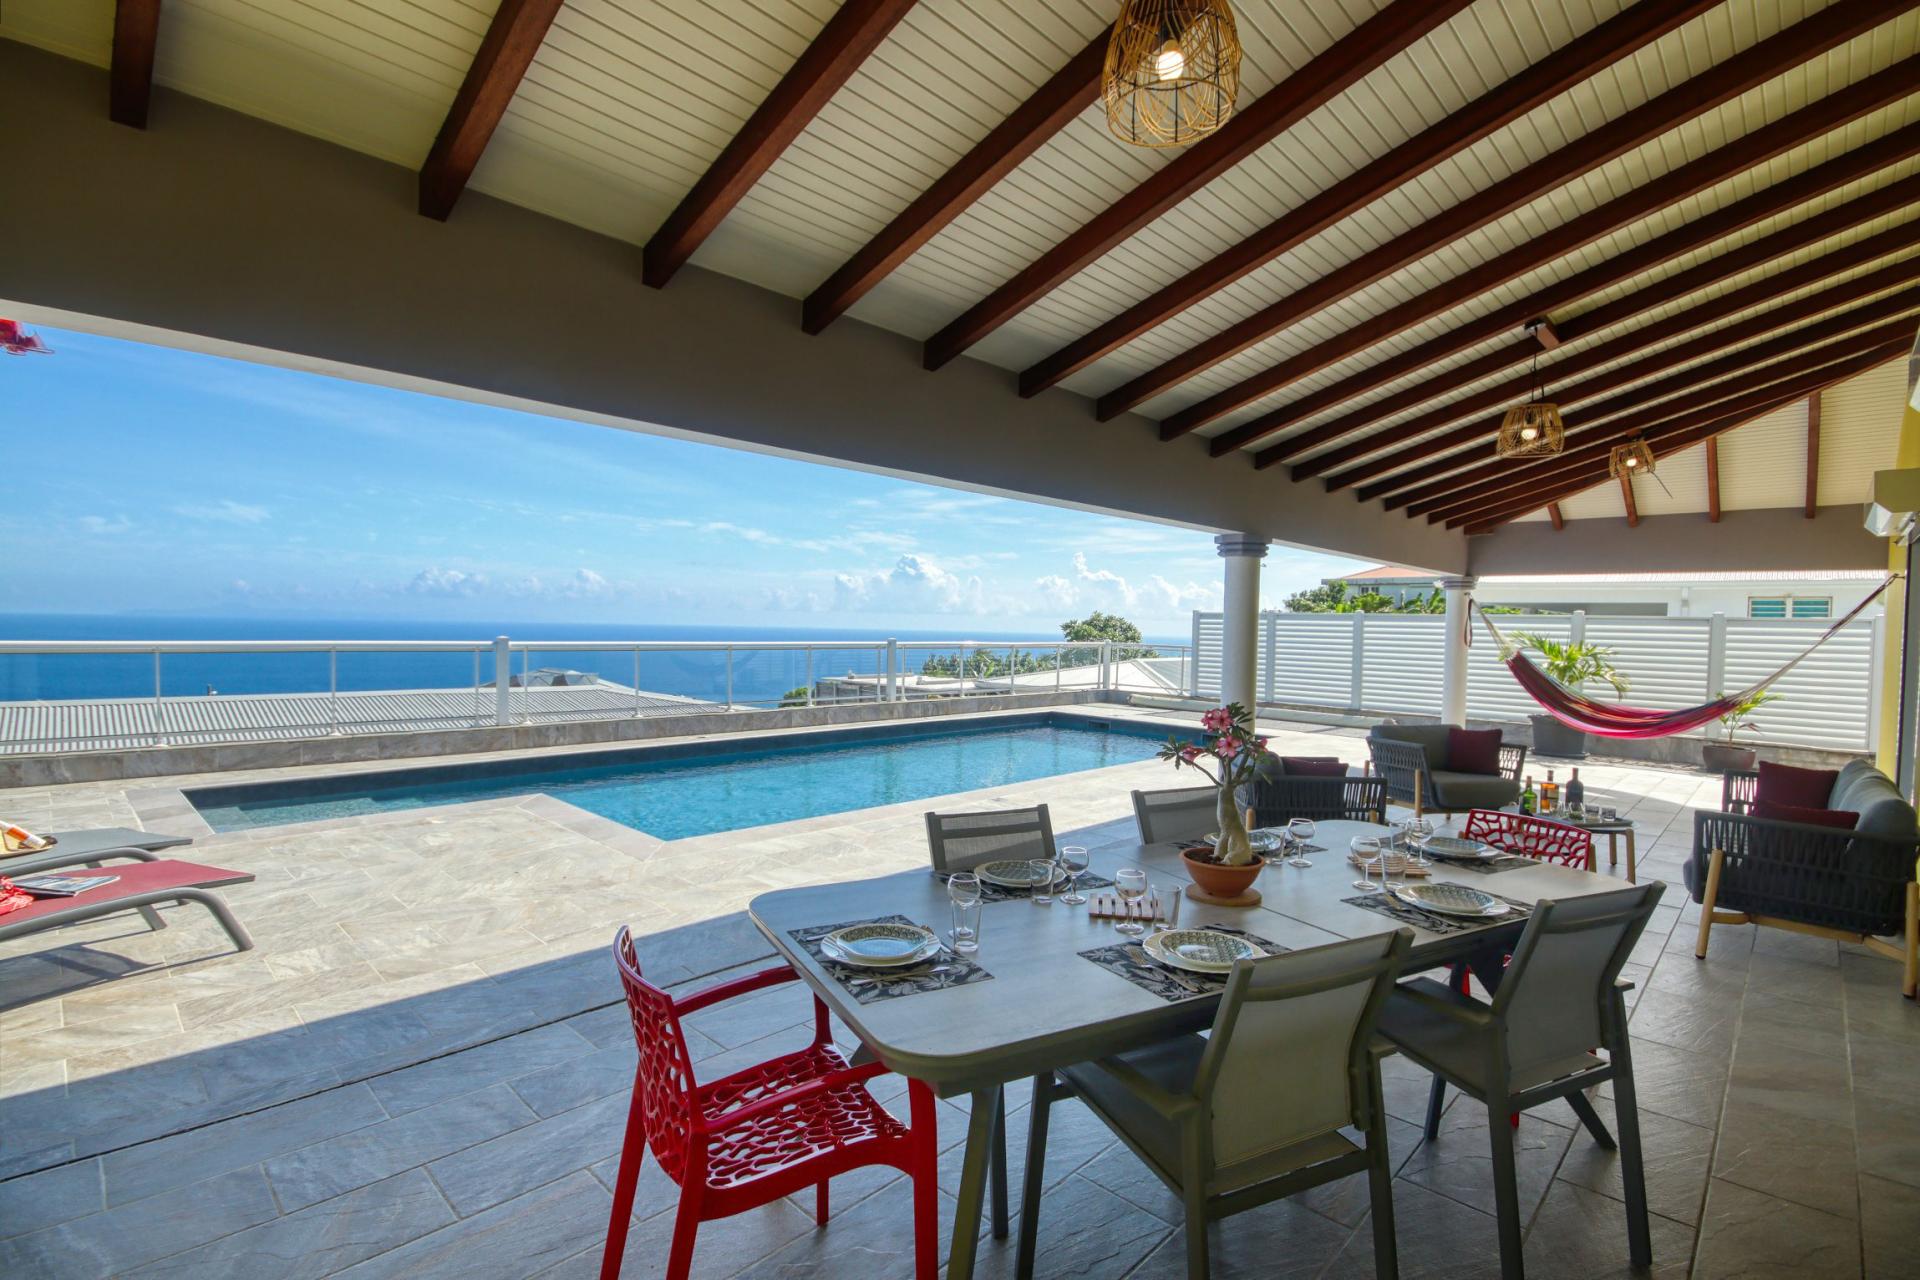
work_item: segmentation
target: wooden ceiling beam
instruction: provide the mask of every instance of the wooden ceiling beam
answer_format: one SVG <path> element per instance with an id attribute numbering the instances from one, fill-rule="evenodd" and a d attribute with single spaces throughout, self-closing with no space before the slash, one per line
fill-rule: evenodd
<path id="1" fill-rule="evenodd" d="M 1464 8 L 1471 0 L 1393 0 L 1294 74 L 1236 113 L 1221 129 L 1178 153 L 1170 163 L 1101 212 L 929 339 L 925 345 L 923 364 L 935 370 L 967 350 L 1072 276 L 1249 156 Z"/>
<path id="2" fill-rule="evenodd" d="M 1855 376 L 1883 362 L 1904 356 L 1908 341 L 1880 347 L 1823 371 L 1824 381 L 1808 381 L 1771 402 L 1750 406 L 1695 427 L 1675 431 L 1653 448 L 1657 458 L 1669 456 L 1757 420 L 1807 394 Z M 1449 526 L 1462 528 L 1470 535 L 1479 535 L 1539 507 L 1546 501 L 1562 501 L 1607 480 L 1605 464 L 1555 492 L 1526 499 L 1504 511 L 1485 513 Z"/>
<path id="3" fill-rule="evenodd" d="M 1532 357 L 1537 347 L 1512 333 L 1533 315 L 1545 314 L 1611 288 L 1679 257 L 1920 154 L 1920 124 L 1900 129 L 1606 259 L 1482 317 L 1462 322 L 1426 341 L 1271 410 L 1251 421 L 1275 432 L 1410 374 L 1428 372 L 1414 385 L 1264 448 L 1254 456 L 1258 468 L 1272 466 L 1444 395 Z M 1574 343 L 1624 320 L 1861 222 L 1872 208 L 1890 211 L 1900 205 L 1883 203 L 1877 191 L 1725 252 L 1560 322 L 1557 327 L 1564 343 Z M 1504 346 L 1447 371 L 1428 369 L 1475 346 L 1508 337 Z"/>
<path id="4" fill-rule="evenodd" d="M 1544 379 L 1564 389 L 1567 379 L 1659 347 L 1661 343 L 1699 331 L 1754 307 L 1789 299 L 1787 306 L 1739 321 L 1721 331 L 1737 342 L 1775 325 L 1791 323 L 1821 309 L 1791 296 L 1816 282 L 1920 245 L 1920 223 L 1911 221 L 1662 317 L 1653 323 L 1556 360 L 1541 371 Z M 1326 487 L 1331 492 L 1473 442 L 1485 435 L 1484 423 L 1475 421 L 1437 435 L 1429 433 L 1461 417 L 1489 412 L 1528 394 L 1534 386 L 1531 372 L 1508 378 L 1368 436 L 1361 437 L 1295 465 L 1290 474 L 1298 481 L 1388 449 L 1378 459 L 1328 477 Z M 1818 295 L 1835 307 L 1892 286 L 1896 280 L 1875 286 L 1871 280 L 1854 280 Z M 1746 247 L 1774 241 L 1768 248 L 1788 252 L 1819 230 L 1804 231 L 1802 223 Z M 1920 201 L 1920 174 L 1888 189 L 1903 198 Z M 1556 402 L 1569 403 L 1571 391 L 1554 391 Z M 1879 214 L 1859 210 L 1858 220 L 1865 221 Z"/>
<path id="5" fill-rule="evenodd" d="M 1717 438 L 1709 438 L 1705 443 L 1705 463 L 1708 519 L 1710 523 L 1719 523 L 1721 516 L 1718 449 Z"/>
<path id="6" fill-rule="evenodd" d="M 1903 352 L 1911 345 L 1910 331 L 1898 341 L 1882 341 L 1877 345 L 1831 344 L 1828 362 L 1772 384 L 1757 386 L 1745 394 L 1647 428 L 1640 433 L 1658 459 L 1718 433 L 1714 422 L 1745 422 L 1802 400 L 1815 390 L 1855 376 Z M 1610 478 L 1608 460 L 1612 445 L 1623 437 L 1616 435 L 1581 458 L 1573 458 L 1525 486 L 1484 501 L 1468 501 L 1429 518 L 1453 528 L 1466 527 L 1539 509 L 1548 501 L 1559 502 Z"/>
<path id="7" fill-rule="evenodd" d="M 1489 459 L 1481 474 L 1430 488 L 1406 504 L 1408 515 L 1426 515 L 1431 522 L 1440 520 L 1463 508 L 1483 504 L 1489 499 L 1534 487 L 1597 459 L 1604 460 L 1614 445 L 1635 434 L 1651 439 L 1664 425 L 1726 410 L 1717 406 L 1753 397 L 1761 389 L 1799 381 L 1831 363 L 1886 344 L 1897 333 L 1912 334 L 1912 319 L 1902 318 L 1768 360 L 1756 354 L 1751 365 L 1722 380 L 1650 405 L 1637 405 L 1623 417 L 1588 430 L 1569 440 L 1566 452 L 1519 465 Z"/>
<path id="8" fill-rule="evenodd" d="M 1820 392 L 1816 392 L 1807 399 L 1806 476 L 1803 517 L 1810 520 L 1817 517 L 1822 403 Z"/>
<path id="9" fill-rule="evenodd" d="M 445 221 L 464 190 L 480 158 L 539 49 L 564 0 L 502 0 L 418 175 L 418 208 L 421 215 Z"/>
<path id="10" fill-rule="evenodd" d="M 803 307 L 803 329 L 812 335 L 822 331 L 1047 141 L 1098 100 L 1110 32 L 1103 31 L 806 298 Z"/>
<path id="11" fill-rule="evenodd" d="M 114 122 L 143 130 L 147 124 L 152 90 L 161 2 L 157 0 L 117 0 L 114 18 L 109 88 L 109 112 Z"/>
<path id="12" fill-rule="evenodd" d="M 1862 275 L 1812 295 L 1794 297 L 1807 283 L 1799 267 L 1765 291 L 1737 290 L 1707 305 L 1713 314 L 1703 320 L 1744 311 L 1759 303 L 1787 298 L 1787 303 L 1654 352 L 1553 392 L 1555 402 L 1566 408 L 1729 347 L 1920 279 L 1920 256 L 1888 263 L 1880 272 Z M 1433 459 L 1360 490 L 1363 501 L 1425 482 L 1483 460 L 1481 444 L 1498 433 L 1499 418 L 1483 418 L 1385 457 L 1376 465 L 1382 469 L 1401 466 L 1417 458 Z M 1628 353 L 1603 343 L 1575 368 L 1548 370 L 1557 380 L 1581 369 L 1608 364 Z M 1887 311 L 1866 309 L 1827 331 L 1834 334 L 1883 317 Z M 1910 245 L 1920 245 L 1919 221 L 1892 229 Z M 1874 253 L 1832 268 L 1836 272 L 1883 255 Z M 1512 395 L 1509 391 L 1481 409 L 1489 411 Z M 1354 472 L 1328 480 L 1329 491 L 1335 488 Z M 1693 316 L 1690 310 L 1670 318 L 1683 321 Z M 1696 369 L 1679 375 L 1683 380 L 1699 375 Z M 1705 326 L 1687 323 L 1678 332 Z M 1576 422 L 1593 416 L 1581 413 Z"/>
<path id="13" fill-rule="evenodd" d="M 913 6 L 914 0 L 844 0 L 826 25 L 645 245 L 642 280 L 651 287 L 664 287 L 677 272 Z"/>
<path id="14" fill-rule="evenodd" d="M 1919 54 L 1814 102 L 1567 221 L 1167 417 L 1162 425 L 1162 438 L 1177 438 L 1623 228 L 1910 94 L 1920 70 Z M 1161 368 L 1179 367 L 1176 375 L 1148 393 L 1154 394 L 1264 340 L 1304 317 L 1298 300 L 1313 295 L 1317 311 L 1498 217 L 1766 81 L 1832 45 L 1823 22 L 1809 18 L 1554 153 L 1382 246 L 1204 343 L 1209 355 L 1192 368 L 1182 355 Z M 1211 444 L 1217 457 L 1254 442 L 1268 433 L 1242 426 L 1215 437 Z M 1130 383 L 1127 393 L 1102 398 L 1102 410 L 1134 402 L 1133 393 L 1157 383 L 1158 370 Z M 1819 14 L 1843 16 L 1848 0 Z M 1920 5 L 1920 0 L 1897 0 L 1900 5 Z"/>
<path id="15" fill-rule="evenodd" d="M 1020 376 L 1020 394 L 1029 397 L 1054 385 L 1249 274 L 1445 160 L 1713 7 L 1719 0 L 1688 0 L 1684 3 L 1642 0 L 1592 29 L 1281 216 L 1249 236 L 1025 370 Z"/>
<path id="16" fill-rule="evenodd" d="M 1630 474 L 1623 471 L 1618 478 L 1622 493 L 1626 521 L 1629 527 L 1638 527 L 1639 516 Z"/>

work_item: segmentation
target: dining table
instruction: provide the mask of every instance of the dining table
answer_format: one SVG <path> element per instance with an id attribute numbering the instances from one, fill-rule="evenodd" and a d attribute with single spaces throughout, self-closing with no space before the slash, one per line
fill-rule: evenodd
<path id="1" fill-rule="evenodd" d="M 973 1270 L 989 1176 L 1004 1114 L 1001 1086 L 1074 1063 L 1097 1059 L 1211 1025 L 1220 982 L 1185 980 L 1186 991 L 1155 990 L 1085 956 L 1127 941 L 1112 919 L 1095 918 L 1088 907 L 1011 898 L 981 906 L 978 953 L 934 961 L 935 978 L 883 998 L 845 982 L 847 972 L 823 960 L 806 944 L 826 927 L 897 916 L 947 934 L 951 908 L 945 881 L 930 867 L 848 882 L 776 889 L 752 899 L 750 917 L 769 942 L 863 1045 L 861 1052 L 944 1098 L 971 1097 L 948 1269 L 950 1280 L 969 1280 Z M 1355 903 L 1358 872 L 1347 856 L 1354 836 L 1388 836 L 1389 828 L 1361 822 L 1325 821 L 1317 825 L 1310 868 L 1271 861 L 1257 878 L 1258 905 L 1225 908 L 1183 898 L 1179 927 L 1225 926 L 1290 951 L 1409 926 L 1414 934 L 1407 972 L 1500 957 L 1524 928 L 1524 911 L 1463 923 L 1436 917 L 1432 929 Z M 1622 887 L 1614 878 L 1552 864 L 1505 859 L 1499 871 L 1435 860 L 1423 881 L 1460 883 L 1521 904 L 1588 895 Z M 1142 868 L 1155 886 L 1188 886 L 1179 844 L 1112 843 L 1092 849 L 1090 872 L 1109 881 L 1121 868 Z M 1004 1170 L 992 1169 L 1002 1207 L 993 1224 L 995 1235 L 1005 1235 Z M 967 980 L 941 986 L 937 972 L 954 960 Z"/>

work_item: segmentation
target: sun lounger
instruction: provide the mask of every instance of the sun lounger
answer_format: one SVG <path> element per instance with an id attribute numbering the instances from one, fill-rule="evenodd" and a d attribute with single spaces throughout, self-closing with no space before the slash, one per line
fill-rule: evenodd
<path id="1" fill-rule="evenodd" d="M 0 876 L 18 877 L 70 866 L 97 866 L 110 858 L 153 862 L 163 850 L 191 845 L 191 838 L 120 827 L 47 833 L 56 841 L 51 849 L 28 853 L 9 853 L 0 857 Z M 141 906 L 138 910 L 152 930 L 166 928 L 165 920 L 149 906 Z"/>
<path id="2" fill-rule="evenodd" d="M 0 941 L 139 908 L 145 913 L 158 903 L 193 902 L 206 906 L 241 951 L 253 949 L 251 937 L 212 888 L 253 881 L 254 877 L 247 873 L 169 859 L 151 861 L 138 861 L 111 868 L 115 881 L 71 897 L 38 899 L 30 906 L 0 916 Z M 79 854 L 64 865 L 84 863 L 90 855 Z"/>

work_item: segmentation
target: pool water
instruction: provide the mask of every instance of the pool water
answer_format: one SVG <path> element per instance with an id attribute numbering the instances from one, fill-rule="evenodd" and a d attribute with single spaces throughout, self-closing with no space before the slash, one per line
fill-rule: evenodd
<path id="1" fill-rule="evenodd" d="M 892 727 L 786 736 L 775 746 L 741 750 L 737 743 L 681 744 L 574 755 L 546 764 L 521 760 L 207 788 L 186 793 L 205 820 L 220 833 L 542 792 L 640 831 L 668 840 L 874 807 L 1150 759 L 1163 738 L 1142 726 L 1082 727 L 1090 723 L 1045 717 L 973 728 Z"/>

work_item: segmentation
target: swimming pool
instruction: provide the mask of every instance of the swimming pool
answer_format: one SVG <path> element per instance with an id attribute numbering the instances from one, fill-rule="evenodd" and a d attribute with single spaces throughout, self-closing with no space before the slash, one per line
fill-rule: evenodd
<path id="1" fill-rule="evenodd" d="M 781 736 L 774 744 L 743 749 L 739 741 L 661 745 L 572 754 L 549 761 L 521 759 L 200 788 L 185 793 L 204 819 L 219 833 L 542 792 L 664 840 L 861 809 L 1150 759 L 1164 736 L 1151 728 L 1044 713 L 969 726 L 891 724 Z"/>

